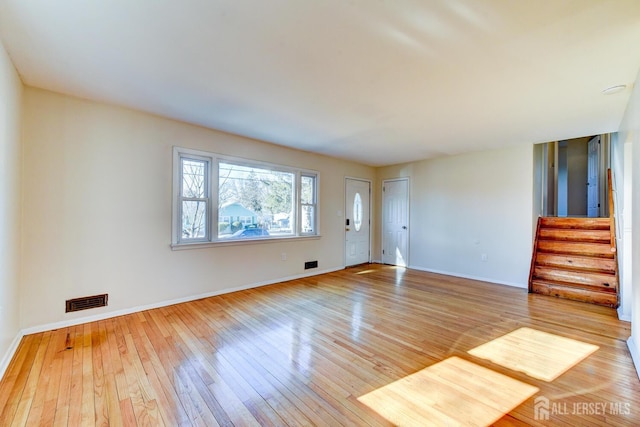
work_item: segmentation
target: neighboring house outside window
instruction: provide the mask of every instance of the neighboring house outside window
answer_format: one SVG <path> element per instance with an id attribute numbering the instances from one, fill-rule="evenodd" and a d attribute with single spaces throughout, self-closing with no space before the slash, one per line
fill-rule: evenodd
<path id="1" fill-rule="evenodd" d="M 198 243 L 217 243 L 243 239 L 270 239 L 318 236 L 318 172 L 244 159 L 229 158 L 212 153 L 174 147 L 174 191 L 173 214 L 174 231 L 171 245 L 176 246 Z"/>

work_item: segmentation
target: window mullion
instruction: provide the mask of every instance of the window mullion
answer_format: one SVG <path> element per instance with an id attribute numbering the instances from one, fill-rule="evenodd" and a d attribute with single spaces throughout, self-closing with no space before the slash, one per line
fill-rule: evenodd
<path id="1" fill-rule="evenodd" d="M 209 203 L 211 215 L 209 220 L 211 233 L 210 237 L 210 241 L 216 241 L 219 237 L 219 159 L 215 158 L 211 161 L 210 170 L 210 176 L 209 181 L 210 191 L 209 189 L 210 199 Z"/>
<path id="2" fill-rule="evenodd" d="M 186 197 L 181 197 L 180 200 L 185 201 L 195 201 L 204 202 L 208 202 L 209 198 L 207 197 L 202 198 Z"/>
<path id="3" fill-rule="evenodd" d="M 301 204 L 302 200 L 301 193 L 301 180 L 302 176 L 300 172 L 297 172 L 295 176 L 296 177 L 295 182 L 295 200 L 294 205 L 295 213 L 294 218 L 295 216 L 295 235 L 297 236 L 301 235 L 301 223 L 302 225 L 301 216 Z"/>

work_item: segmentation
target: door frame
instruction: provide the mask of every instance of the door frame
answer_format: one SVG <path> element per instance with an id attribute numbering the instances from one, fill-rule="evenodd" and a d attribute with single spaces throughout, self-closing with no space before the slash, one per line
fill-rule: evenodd
<path id="1" fill-rule="evenodd" d="M 559 141 L 550 141 L 543 144 L 546 149 L 546 159 L 553 160 L 552 164 L 554 165 L 553 176 L 548 176 L 549 172 L 548 163 L 545 163 L 544 147 L 541 156 L 534 156 L 534 171 L 537 162 L 542 162 L 542 169 L 543 179 L 541 180 L 542 186 L 540 195 L 543 203 L 542 216 L 549 216 L 554 217 L 558 216 L 558 185 L 559 153 Z M 605 218 L 609 216 L 607 199 L 608 195 L 607 169 L 612 168 L 612 154 L 611 133 L 598 134 L 593 136 L 600 136 L 599 175 L 599 193 L 600 205 L 598 218 Z M 548 197 L 548 190 L 549 180 L 553 180 L 554 193 L 553 197 Z M 534 190 L 534 196 L 537 197 L 537 194 Z M 535 211 L 533 215 L 539 215 Z M 546 199 L 546 209 L 544 204 Z M 578 138 L 572 138 L 568 140 L 580 138 Z"/>
<path id="2" fill-rule="evenodd" d="M 588 185 L 587 194 L 587 217 L 591 217 L 598 218 L 603 216 L 604 210 L 604 199 L 601 198 L 602 194 L 602 183 L 603 179 L 602 170 L 602 157 L 603 146 L 602 135 L 597 135 L 587 141 L 587 187 Z M 590 158 L 591 155 L 590 146 L 593 141 L 596 146 L 596 159 L 594 168 L 594 172 L 596 176 L 595 183 L 597 190 L 594 195 L 596 199 L 593 203 L 597 203 L 596 212 L 597 216 L 592 216 L 589 211 L 590 207 L 591 198 L 589 197 L 591 193 L 590 178 L 591 163 Z"/>
<path id="3" fill-rule="evenodd" d="M 392 178 L 383 180 L 380 189 L 382 195 L 381 200 L 381 207 L 380 236 L 381 234 L 380 243 L 381 243 L 380 254 L 381 263 L 384 263 L 384 259 L 382 255 L 382 251 L 385 246 L 384 228 L 385 216 L 384 212 L 385 200 L 385 194 L 384 187 L 387 182 L 405 181 L 407 186 L 406 204 L 407 212 L 407 236 L 406 267 L 409 268 L 410 264 L 410 242 L 411 236 L 410 231 L 411 215 L 410 206 L 411 194 L 410 177 L 399 177 L 397 178 Z"/>
<path id="4" fill-rule="evenodd" d="M 368 255 L 368 262 L 371 263 L 372 241 L 372 220 L 372 203 L 373 199 L 372 184 L 372 180 L 370 179 L 349 176 L 345 176 L 344 181 L 344 192 L 343 194 L 344 208 L 342 216 L 341 214 L 343 230 L 343 242 L 342 246 L 343 254 L 343 265 L 346 269 L 347 265 L 346 238 L 346 223 L 345 225 L 347 210 L 347 184 L 348 180 L 354 180 L 368 183 L 369 187 L 369 202 L 368 206 L 369 212 L 369 234 L 368 238 L 369 242 Z"/>

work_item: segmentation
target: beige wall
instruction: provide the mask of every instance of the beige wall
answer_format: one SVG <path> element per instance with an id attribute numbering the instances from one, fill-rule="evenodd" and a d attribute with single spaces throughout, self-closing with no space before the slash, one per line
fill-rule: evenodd
<path id="1" fill-rule="evenodd" d="M 12 345 L 20 330 L 19 317 L 19 297 L 20 233 L 21 229 L 20 212 L 21 191 L 20 193 L 21 155 L 20 132 L 22 84 L 2 44 L 0 42 L 0 376 L 8 363 Z"/>
<path id="2" fill-rule="evenodd" d="M 344 264 L 343 219 L 337 213 L 344 210 L 344 176 L 374 179 L 374 169 L 363 165 L 284 148 L 125 109 L 82 100 L 27 87 L 24 99 L 24 257 L 22 287 L 24 294 L 38 297 L 24 299 L 21 305 L 22 327 L 27 328 L 87 316 L 86 312 L 64 315 L 64 301 L 69 298 L 109 292 L 109 307 L 91 310 L 95 315 L 282 279 L 303 274 L 304 260 L 319 260 L 319 271 L 341 268 Z M 174 145 L 320 171 L 320 239 L 255 244 L 176 251 L 170 249 L 171 227 L 172 149 Z M 287 252 L 287 261 L 281 261 L 281 252 Z"/>
<path id="3" fill-rule="evenodd" d="M 527 284 L 533 237 L 533 148 L 530 144 L 518 147 L 479 152 L 440 158 L 381 168 L 377 172 L 377 199 L 381 200 L 381 182 L 387 178 L 410 177 L 410 230 L 409 267 L 481 279 L 523 287 Z M 381 241 L 377 238 L 374 253 L 377 259 L 381 259 Z M 377 222 L 377 236 L 381 235 L 381 222 Z M 487 254 L 487 262 L 480 261 L 482 254 Z M 376 209 L 380 212 L 380 202 Z"/>

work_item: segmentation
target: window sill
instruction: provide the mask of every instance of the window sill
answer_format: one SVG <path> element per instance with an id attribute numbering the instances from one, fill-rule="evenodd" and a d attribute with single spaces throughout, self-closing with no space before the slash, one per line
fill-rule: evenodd
<path id="1" fill-rule="evenodd" d="M 214 247 L 234 246 L 254 244 L 264 244 L 289 241 L 319 240 L 322 235 L 311 235 L 309 236 L 297 236 L 277 237 L 253 239 L 247 239 L 227 241 L 203 242 L 185 243 L 171 244 L 170 246 L 173 251 L 199 249 Z"/>

